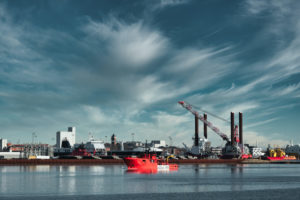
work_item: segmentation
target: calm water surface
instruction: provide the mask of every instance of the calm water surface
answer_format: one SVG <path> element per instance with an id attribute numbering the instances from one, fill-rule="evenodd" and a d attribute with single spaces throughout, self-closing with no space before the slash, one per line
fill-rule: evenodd
<path id="1" fill-rule="evenodd" d="M 138 174 L 126 172 L 126 167 L 122 165 L 82 166 L 0 166 L 0 199 L 111 199 L 265 199 L 300 199 L 300 165 L 279 165 L 271 164 L 261 165 L 180 165 L 179 170 L 174 172 L 151 174 Z"/>

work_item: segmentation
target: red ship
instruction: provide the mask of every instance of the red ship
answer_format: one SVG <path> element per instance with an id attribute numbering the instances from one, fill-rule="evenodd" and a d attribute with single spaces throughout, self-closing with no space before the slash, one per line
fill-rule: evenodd
<path id="1" fill-rule="evenodd" d="M 128 168 L 128 171 L 134 171 L 144 173 L 155 173 L 158 171 L 171 171 L 178 170 L 178 165 L 176 164 L 172 164 L 168 163 L 168 158 L 166 162 L 164 159 L 157 159 L 156 155 L 145 154 L 144 156 L 139 158 L 135 157 L 125 157 L 124 160 Z"/>
<path id="2" fill-rule="evenodd" d="M 296 157 L 294 156 L 286 156 L 288 157 L 283 156 L 281 157 L 267 157 L 268 160 L 296 160 Z"/>
<path id="3" fill-rule="evenodd" d="M 273 157 L 267 156 L 267 159 L 270 160 L 284 160 L 285 157 L 284 156 L 280 157 Z"/>
<path id="4" fill-rule="evenodd" d="M 80 145 L 76 148 L 74 149 L 71 155 L 74 156 L 81 156 L 90 157 L 92 156 L 91 153 L 89 153 L 86 149 L 82 143 L 81 145 Z"/>

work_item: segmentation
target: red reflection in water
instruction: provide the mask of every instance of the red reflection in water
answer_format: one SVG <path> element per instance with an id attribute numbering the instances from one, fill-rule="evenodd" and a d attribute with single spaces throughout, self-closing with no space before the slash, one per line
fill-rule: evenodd
<path id="1" fill-rule="evenodd" d="M 126 170 L 126 173 L 142 174 L 150 174 L 163 173 L 167 173 L 171 172 L 178 171 L 178 168 L 173 169 L 175 168 L 167 170 L 165 170 L 146 169 L 132 170 Z"/>
<path id="2" fill-rule="evenodd" d="M 159 171 L 155 170 L 127 170 L 126 173 L 142 174 L 155 174 Z"/>

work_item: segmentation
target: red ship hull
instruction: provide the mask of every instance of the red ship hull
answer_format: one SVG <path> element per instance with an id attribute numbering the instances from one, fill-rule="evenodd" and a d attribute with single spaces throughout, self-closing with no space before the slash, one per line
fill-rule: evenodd
<path id="1" fill-rule="evenodd" d="M 268 160 L 284 160 L 285 157 L 284 156 L 282 157 L 267 157 Z"/>
<path id="2" fill-rule="evenodd" d="M 283 157 L 267 157 L 267 159 L 272 160 L 296 160 L 296 157 L 292 156 L 287 157 L 281 156 Z"/>
<path id="3" fill-rule="evenodd" d="M 146 154 L 145 156 L 141 158 L 137 158 L 129 157 L 124 158 L 124 162 L 125 162 L 127 166 L 129 171 L 136 171 L 144 173 L 155 173 L 158 171 L 162 170 L 167 171 L 172 170 L 176 170 L 178 169 L 178 165 L 176 164 L 170 164 L 161 159 L 157 159 L 155 155 L 148 155 Z"/>

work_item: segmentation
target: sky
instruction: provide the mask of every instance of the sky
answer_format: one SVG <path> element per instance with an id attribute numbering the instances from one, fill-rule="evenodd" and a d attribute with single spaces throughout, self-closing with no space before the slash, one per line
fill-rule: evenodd
<path id="1" fill-rule="evenodd" d="M 56 131 L 65 130 L 70 126 L 76 126 L 76 142 L 87 141 L 90 136 L 107 141 L 114 132 L 118 140 L 129 141 L 164 140 L 169 144 L 181 146 L 183 142 L 192 146 L 194 133 L 194 116 L 179 105 L 178 101 L 183 100 L 223 118 L 230 119 L 230 112 L 235 112 L 235 119 L 238 123 L 238 112 L 244 112 L 244 142 L 261 146 L 290 144 L 291 139 L 295 144 L 300 142 L 300 0 L 233 0 L 229 1 L 217 0 L 125 0 L 121 1 L 41 0 L 11 1 L 0 0 L 0 137 L 5 138 L 14 143 L 26 143 L 32 141 L 32 133 L 36 134 L 35 142 L 55 144 Z M 230 124 L 208 115 L 208 119 L 229 136 L 230 132 Z M 210 129 L 207 135 L 213 146 L 224 145 L 224 141 Z M 203 126 L 200 122 L 200 136 L 203 137 Z"/>

